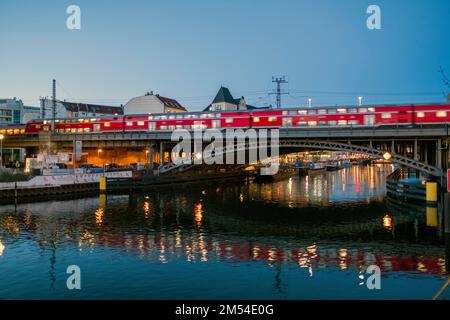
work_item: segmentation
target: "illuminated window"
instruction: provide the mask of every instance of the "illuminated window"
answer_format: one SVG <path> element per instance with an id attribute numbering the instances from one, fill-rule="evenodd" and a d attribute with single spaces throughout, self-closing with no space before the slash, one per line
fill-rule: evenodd
<path id="1" fill-rule="evenodd" d="M 126 126 L 132 126 L 133 124 L 133 122 L 131 121 L 127 121 L 126 124 Z"/>
<path id="2" fill-rule="evenodd" d="M 289 111 L 289 115 L 295 115 L 298 113 L 295 111 Z"/>
<path id="3" fill-rule="evenodd" d="M 325 109 L 319 109 L 318 112 L 319 115 L 327 114 L 327 110 Z"/>
<path id="4" fill-rule="evenodd" d="M 328 109 L 328 114 L 335 114 L 336 113 L 336 109 Z"/>
<path id="5" fill-rule="evenodd" d="M 305 121 L 299 121 L 298 124 L 298 126 L 306 126 L 307 124 L 307 122 Z"/>
<path id="6" fill-rule="evenodd" d="M 325 121 L 319 121 L 318 124 L 320 126 L 326 126 L 327 124 L 327 122 Z"/>
<path id="7" fill-rule="evenodd" d="M 254 117 L 253 120 L 255 122 L 260 122 L 260 118 L 258 117 Z"/>
<path id="8" fill-rule="evenodd" d="M 161 125 L 160 129 L 163 130 L 167 130 L 167 126 L 163 125 Z"/>
<path id="9" fill-rule="evenodd" d="M 316 110 L 309 110 L 308 114 L 311 115 L 315 115 L 316 114 Z"/>
<path id="10" fill-rule="evenodd" d="M 299 109 L 298 114 L 303 115 L 307 115 L 307 110 L 300 110 Z"/>
<path id="11" fill-rule="evenodd" d="M 390 113 L 382 113 L 381 118 L 386 119 L 390 119 L 392 116 L 392 114 Z"/>
<path id="12" fill-rule="evenodd" d="M 104 125 L 106 127 L 110 127 L 110 122 L 105 122 Z"/>
<path id="13" fill-rule="evenodd" d="M 347 124 L 347 120 L 338 120 L 338 125 L 341 126 L 346 126 Z"/>
<path id="14" fill-rule="evenodd" d="M 317 126 L 317 121 L 308 121 L 308 126 Z"/>
<path id="15" fill-rule="evenodd" d="M 336 121 L 330 121 L 327 123 L 331 126 L 335 126 L 336 125 Z"/>
<path id="16" fill-rule="evenodd" d="M 338 110 L 337 108 L 337 113 L 347 113 L 347 109 L 343 108 L 339 108 Z"/>
<path id="17" fill-rule="evenodd" d="M 369 109 L 368 107 L 368 112 L 375 112 L 375 108 L 371 107 Z"/>
<path id="18" fill-rule="evenodd" d="M 178 115 L 177 114 L 176 119 L 183 119 L 183 115 Z"/>
<path id="19" fill-rule="evenodd" d="M 90 128 L 84 128 L 84 132 L 88 133 L 89 131 L 90 133 Z"/>
<path id="20" fill-rule="evenodd" d="M 360 108 L 357 110 L 361 113 L 366 113 L 367 112 L 367 108 Z"/>
<path id="21" fill-rule="evenodd" d="M 175 120 L 175 115 L 170 115 L 168 118 L 173 120 L 174 118 Z"/>
<path id="22" fill-rule="evenodd" d="M 232 123 L 233 122 L 233 118 L 226 118 L 225 121 L 225 123 Z"/>
<path id="23" fill-rule="evenodd" d="M 137 122 L 138 126 L 144 126 L 145 125 L 144 121 L 139 121 Z"/>
<path id="24" fill-rule="evenodd" d="M 149 116 L 148 119 L 149 120 L 153 120 L 153 116 Z"/>
<path id="25" fill-rule="evenodd" d="M 273 122 L 277 121 L 277 117 L 269 117 L 268 120 L 269 122 Z"/>
<path id="26" fill-rule="evenodd" d="M 425 113 L 423 112 L 417 112 L 417 117 L 420 118 L 424 118 L 425 117 Z"/>
<path id="27" fill-rule="evenodd" d="M 436 111 L 436 116 L 440 118 L 446 117 L 447 116 L 447 112 L 445 111 L 438 111 L 437 113 Z"/>
<path id="28" fill-rule="evenodd" d="M 288 111 L 284 111 L 283 110 L 282 115 L 288 115 Z"/>
<path id="29" fill-rule="evenodd" d="M 349 119 L 348 124 L 353 126 L 354 125 L 358 125 L 358 121 L 356 120 L 350 120 Z"/>
<path id="30" fill-rule="evenodd" d="M 357 108 L 350 108 L 349 111 L 351 113 L 357 113 Z"/>
<path id="31" fill-rule="evenodd" d="M 78 133 L 82 133 L 83 132 L 83 128 L 78 128 L 77 131 Z"/>

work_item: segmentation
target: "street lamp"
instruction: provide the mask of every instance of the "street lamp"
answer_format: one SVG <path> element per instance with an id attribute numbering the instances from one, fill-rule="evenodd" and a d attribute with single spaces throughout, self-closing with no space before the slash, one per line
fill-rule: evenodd
<path id="1" fill-rule="evenodd" d="M 308 98 L 308 105 L 310 109 L 312 106 L 312 99 L 310 98 Z"/>
<path id="2" fill-rule="evenodd" d="M 359 106 L 362 106 L 362 97 L 360 96 L 359 95 L 358 100 Z"/>
<path id="3" fill-rule="evenodd" d="M 4 168 L 3 167 L 3 140 L 5 136 L 2 134 L 0 134 L 0 169 Z"/>

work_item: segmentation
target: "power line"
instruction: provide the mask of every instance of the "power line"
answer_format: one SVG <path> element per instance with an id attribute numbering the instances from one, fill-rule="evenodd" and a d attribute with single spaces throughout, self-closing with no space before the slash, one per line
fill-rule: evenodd
<path id="1" fill-rule="evenodd" d="M 281 95 L 286 94 L 288 94 L 288 92 L 282 91 L 281 88 L 281 84 L 289 83 L 286 81 L 285 76 L 280 76 L 282 77 L 272 77 L 272 82 L 277 84 L 277 87 L 276 92 L 270 92 L 269 94 L 271 95 L 276 94 L 276 102 L 277 108 L 281 108 Z"/>

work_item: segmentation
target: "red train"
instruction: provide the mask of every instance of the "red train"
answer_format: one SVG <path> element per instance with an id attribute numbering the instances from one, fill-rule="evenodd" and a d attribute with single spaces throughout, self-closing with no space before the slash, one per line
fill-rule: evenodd
<path id="1" fill-rule="evenodd" d="M 135 115 L 108 116 L 85 118 L 62 118 L 55 121 L 56 132 L 62 134 L 116 132 L 137 132 L 170 131 L 175 129 L 216 128 L 281 128 L 285 127 L 302 128 L 339 127 L 353 127 L 393 125 L 435 124 L 450 123 L 450 104 L 425 104 L 393 105 L 337 107 L 324 107 L 277 109 L 265 109 L 241 111 L 217 111 Z M 52 121 L 48 119 L 40 119 L 29 122 L 24 126 L 2 129 L 1 133 L 8 134 L 33 134 L 43 131 L 50 131 Z"/>

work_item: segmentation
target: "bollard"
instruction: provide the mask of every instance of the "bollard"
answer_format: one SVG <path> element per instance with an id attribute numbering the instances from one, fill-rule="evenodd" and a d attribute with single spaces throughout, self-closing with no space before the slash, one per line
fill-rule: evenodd
<path id="1" fill-rule="evenodd" d="M 100 191 L 101 193 L 105 193 L 107 189 L 107 178 L 103 176 L 101 177 L 100 178 L 99 185 Z"/>

